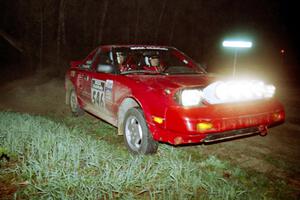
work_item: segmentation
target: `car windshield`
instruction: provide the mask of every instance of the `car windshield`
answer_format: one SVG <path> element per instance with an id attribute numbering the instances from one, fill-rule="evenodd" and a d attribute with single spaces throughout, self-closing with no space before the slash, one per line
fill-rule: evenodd
<path id="1" fill-rule="evenodd" d="M 114 49 L 114 58 L 117 65 L 120 73 L 123 74 L 141 73 L 144 74 L 186 74 L 205 73 L 205 70 L 196 64 L 192 59 L 188 57 L 184 54 L 176 49 L 172 48 L 158 47 L 146 46 L 148 47 L 123 47 Z"/>

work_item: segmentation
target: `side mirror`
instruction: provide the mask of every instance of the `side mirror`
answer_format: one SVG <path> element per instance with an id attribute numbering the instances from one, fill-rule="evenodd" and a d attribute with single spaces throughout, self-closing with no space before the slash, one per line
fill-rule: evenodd
<path id="1" fill-rule="evenodd" d="M 82 64 L 81 67 L 85 69 L 91 68 L 90 67 L 92 63 L 92 60 L 88 60 L 84 63 L 86 64 Z"/>
<path id="2" fill-rule="evenodd" d="M 80 65 L 82 61 L 78 60 L 80 61 L 71 61 L 70 64 L 71 68 L 75 68 L 79 66 L 80 66 Z"/>
<path id="3" fill-rule="evenodd" d="M 99 64 L 97 67 L 96 71 L 102 73 L 111 73 L 115 70 L 114 69 L 112 65 L 103 64 Z"/>

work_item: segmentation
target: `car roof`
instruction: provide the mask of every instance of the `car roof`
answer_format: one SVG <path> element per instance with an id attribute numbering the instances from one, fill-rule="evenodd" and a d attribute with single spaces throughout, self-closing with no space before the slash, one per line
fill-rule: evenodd
<path id="1" fill-rule="evenodd" d="M 108 49 L 115 48 L 130 48 L 134 47 L 141 48 L 145 47 L 146 49 L 147 47 L 150 48 L 148 47 L 155 48 L 175 48 L 171 46 L 159 45 L 100 45 L 99 47 Z"/>

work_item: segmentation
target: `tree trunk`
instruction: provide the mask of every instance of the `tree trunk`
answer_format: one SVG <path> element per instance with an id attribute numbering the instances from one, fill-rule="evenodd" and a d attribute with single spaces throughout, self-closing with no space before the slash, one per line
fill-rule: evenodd
<path id="1" fill-rule="evenodd" d="M 171 30 L 169 36 L 169 40 L 168 44 L 171 45 L 172 45 L 173 35 L 174 37 L 174 32 L 176 24 L 177 12 L 175 11 L 174 13 L 172 22 L 173 22 L 171 26 Z"/>
<path id="2" fill-rule="evenodd" d="M 137 45 L 138 39 L 138 35 L 139 23 L 140 7 L 139 0 L 136 1 L 137 7 L 136 22 L 135 27 L 135 31 L 134 40 Z"/>
<path id="3" fill-rule="evenodd" d="M 43 54 L 44 38 L 44 3 L 45 2 L 41 1 L 41 5 L 40 20 L 40 47 L 39 56 L 40 60 L 39 67 L 40 71 L 43 67 Z"/>
<path id="4" fill-rule="evenodd" d="M 64 13 L 65 9 L 65 2 L 66 4 L 65 0 L 63 2 L 61 14 L 61 19 L 62 33 L 62 42 L 65 46 L 66 45 L 66 41 L 65 26 L 65 11 Z"/>
<path id="5" fill-rule="evenodd" d="M 164 14 L 167 3 L 167 0 L 164 0 L 163 5 L 162 3 L 162 8 L 160 13 L 158 22 L 157 27 L 154 28 L 156 28 L 154 41 L 155 41 L 156 44 L 157 42 L 158 36 L 160 28 L 161 22 L 162 22 L 163 14 Z"/>
<path id="6" fill-rule="evenodd" d="M 82 13 L 83 11 L 83 33 L 84 45 L 87 45 L 88 44 L 87 40 L 88 42 L 88 31 L 87 28 L 88 30 L 87 26 L 88 27 L 87 23 L 89 15 L 88 14 L 88 3 L 89 2 L 85 1 L 83 3 Z"/>
<path id="7" fill-rule="evenodd" d="M 128 8 L 127 6 L 127 22 L 126 31 L 127 35 L 126 33 L 127 37 L 127 43 L 130 44 L 130 40 L 131 30 L 130 32 L 131 28 L 130 23 L 131 25 L 130 21 L 131 17 L 130 19 L 131 14 L 130 16 L 131 12 L 130 7 L 131 6 L 130 4 Z"/>
<path id="8" fill-rule="evenodd" d="M 60 65 L 61 48 L 61 40 L 63 40 L 64 45 L 65 43 L 65 36 L 64 19 L 64 10 L 65 0 L 60 0 L 59 9 L 58 23 L 57 36 L 57 65 Z"/>
<path id="9" fill-rule="evenodd" d="M 108 9 L 108 5 L 109 1 L 108 3 L 109 0 L 105 0 L 104 5 L 103 11 L 101 16 L 101 20 L 99 28 L 98 40 L 98 44 L 101 44 L 103 35 L 103 31 L 105 23 L 107 11 Z"/>

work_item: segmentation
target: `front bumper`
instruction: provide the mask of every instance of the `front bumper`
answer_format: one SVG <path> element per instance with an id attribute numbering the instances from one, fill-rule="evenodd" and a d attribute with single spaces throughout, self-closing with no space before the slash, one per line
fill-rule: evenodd
<path id="1" fill-rule="evenodd" d="M 285 114 L 283 106 L 277 100 L 272 100 L 268 101 L 264 101 L 248 103 L 225 105 L 212 105 L 203 107 L 193 108 L 172 107 L 168 108 L 163 125 L 158 125 L 153 122 L 148 123 L 154 139 L 158 141 L 165 142 L 176 145 L 181 144 L 185 144 L 207 142 L 212 142 L 246 136 L 266 133 L 266 130 L 270 127 L 283 123 L 285 119 Z M 211 129 L 201 131 L 197 130 L 197 124 L 202 122 L 207 122 L 213 125 Z"/>

